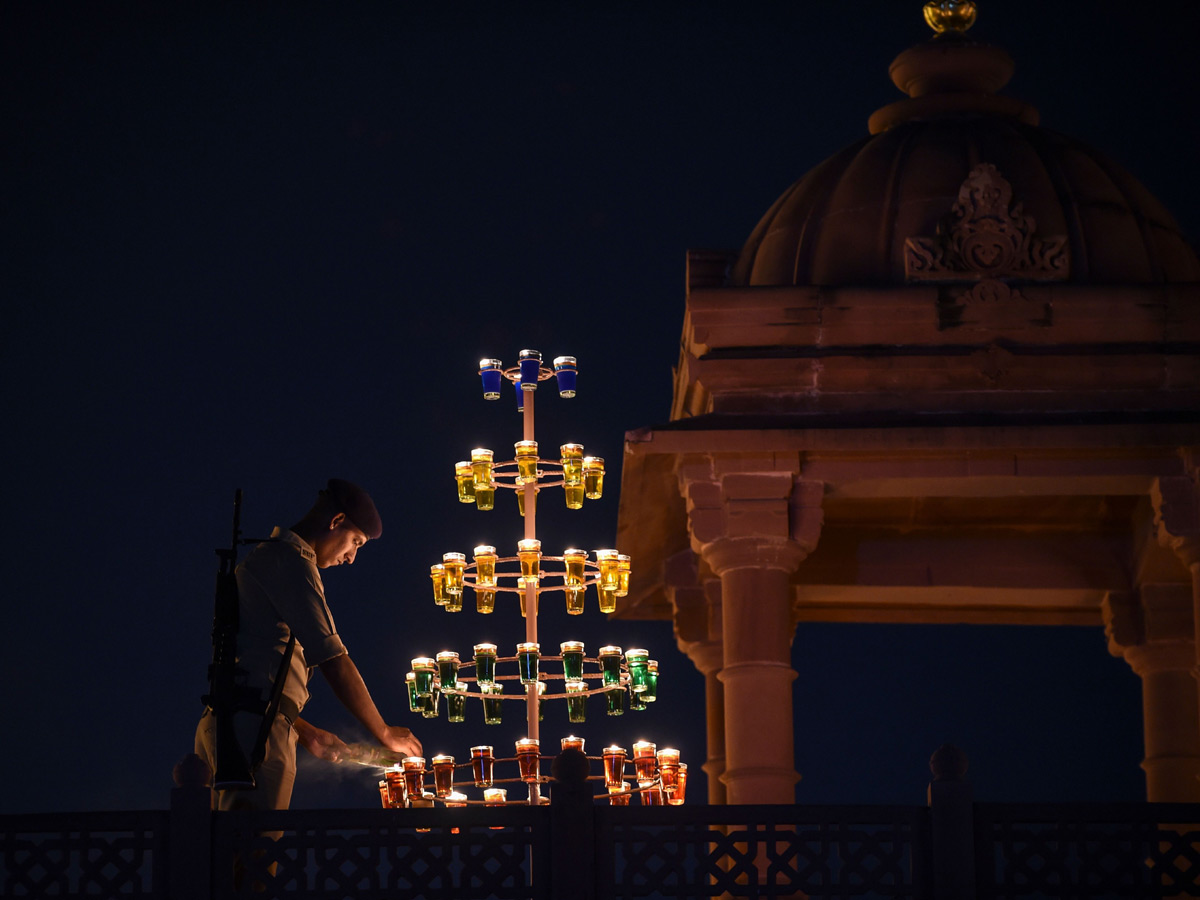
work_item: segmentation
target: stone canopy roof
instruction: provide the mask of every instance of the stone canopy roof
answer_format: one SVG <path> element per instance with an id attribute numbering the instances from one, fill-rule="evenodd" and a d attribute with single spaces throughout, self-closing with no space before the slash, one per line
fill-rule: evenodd
<path id="1" fill-rule="evenodd" d="M 1169 213 L 1135 178 L 1102 154 L 1073 139 L 1039 127 L 1036 109 L 997 92 L 1010 79 L 1014 65 L 1008 54 L 951 30 L 900 54 L 890 68 L 893 81 L 909 97 L 878 110 L 870 119 L 871 135 L 833 155 L 790 186 L 762 218 L 732 266 L 726 286 L 837 285 L 886 285 L 990 276 L 1016 280 L 1119 285 L 1200 282 L 1200 262 Z"/>
<path id="2" fill-rule="evenodd" d="M 906 96 L 870 116 L 870 135 L 814 167 L 771 207 L 740 252 L 689 251 L 686 304 L 669 421 L 626 433 L 616 544 L 636 558 L 630 592 L 617 609 L 624 618 L 674 618 L 680 646 L 720 644 L 720 625 L 712 596 L 730 540 L 773 551 L 796 544 L 807 555 L 789 576 L 793 621 L 851 621 L 1100 624 L 1103 598 L 1137 588 L 1130 574 L 1182 585 L 1191 576 L 1153 537 L 1170 486 L 1192 491 L 1200 457 L 1200 261 L 1162 205 L 1125 170 L 1084 144 L 1042 128 L 1033 107 L 999 93 L 1015 68 L 1007 52 L 968 39 L 960 28 L 902 52 L 889 71 Z M 944 0 L 926 5 L 953 16 L 975 4 Z"/>

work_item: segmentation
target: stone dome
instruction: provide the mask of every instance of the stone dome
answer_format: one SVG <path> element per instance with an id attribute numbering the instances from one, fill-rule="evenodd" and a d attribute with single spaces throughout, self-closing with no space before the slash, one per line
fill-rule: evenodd
<path id="1" fill-rule="evenodd" d="M 900 54 L 891 66 L 892 79 L 909 97 L 878 110 L 869 120 L 871 135 L 833 155 L 792 185 L 771 207 L 750 236 L 730 272 L 730 286 L 829 285 L 880 285 L 987 278 L 1093 284 L 1152 284 L 1200 282 L 1200 261 L 1165 208 L 1131 175 L 1102 154 L 1073 139 L 1039 127 L 1035 109 L 996 93 L 1010 78 L 1014 64 L 1005 52 L 949 31 Z M 981 267 L 962 256 L 962 241 L 977 238 L 980 226 L 988 232 Z"/>

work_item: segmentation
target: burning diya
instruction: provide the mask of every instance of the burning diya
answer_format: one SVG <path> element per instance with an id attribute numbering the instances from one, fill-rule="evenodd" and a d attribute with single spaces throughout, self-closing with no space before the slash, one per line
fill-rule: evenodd
<path id="1" fill-rule="evenodd" d="M 491 616 L 499 606 L 524 617 L 525 639 L 503 656 L 493 643 L 476 643 L 468 654 L 453 650 L 413 657 L 405 680 L 410 710 L 432 719 L 444 709 L 450 722 L 464 722 L 470 705 L 481 711 L 485 726 L 502 726 L 506 701 L 525 703 L 524 734 L 514 738 L 512 755 L 497 755 L 494 744 L 476 744 L 459 761 L 451 754 L 393 760 L 372 751 L 353 761 L 386 768 L 378 787 L 384 807 L 517 803 L 540 804 L 547 778 L 541 763 L 552 758 L 540 733 L 548 703 L 563 700 L 568 724 L 585 723 L 589 698 L 602 694 L 607 717 L 645 709 L 657 699 L 659 666 L 646 649 L 603 645 L 590 657 L 584 641 L 572 639 L 543 647 L 538 634 L 539 601 L 543 595 L 562 593 L 567 615 L 583 615 L 590 588 L 594 588 L 598 611 L 611 614 L 629 590 L 632 559 L 615 549 L 585 550 L 566 546 L 558 556 L 545 552 L 536 531 L 537 507 L 541 490 L 562 487 L 568 510 L 603 497 L 604 459 L 585 454 L 582 444 L 562 443 L 553 458 L 542 458 L 533 425 L 537 384 L 555 378 L 560 397 L 575 397 L 578 368 L 574 357 L 556 357 L 552 368 L 544 367 L 538 350 L 522 350 L 517 365 L 507 369 L 496 358 L 479 361 L 485 400 L 499 400 L 505 379 L 513 384 L 523 423 L 522 439 L 514 443 L 512 460 L 498 460 L 491 448 L 476 448 L 453 468 L 458 501 L 488 512 L 496 508 L 496 490 L 515 492 L 524 532 L 514 555 L 501 556 L 493 544 L 479 544 L 471 554 L 451 550 L 429 568 L 434 602 L 450 613 L 462 612 L 466 593 L 471 592 L 476 612 Z M 584 757 L 604 772 L 590 777 L 606 787 L 596 798 L 624 806 L 635 792 L 644 804 L 683 804 L 686 788 L 686 768 L 675 749 L 656 750 L 654 743 L 637 741 L 630 752 L 614 744 L 600 756 Z M 583 754 L 585 740 L 570 734 L 558 741 L 557 751 Z M 525 800 L 509 799 L 507 794 L 524 784 Z M 482 793 L 476 800 L 459 792 L 469 786 Z M 628 760 L 635 781 L 625 781 Z M 433 774 L 433 791 L 429 791 L 425 775 Z"/>

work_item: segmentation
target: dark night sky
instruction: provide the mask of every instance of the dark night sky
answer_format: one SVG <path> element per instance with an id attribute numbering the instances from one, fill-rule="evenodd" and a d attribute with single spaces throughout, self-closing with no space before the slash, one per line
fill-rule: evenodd
<path id="1" fill-rule="evenodd" d="M 214 548 L 227 541 L 233 489 L 245 488 L 247 534 L 294 522 L 331 474 L 369 487 L 385 519 L 385 537 L 325 580 L 340 630 L 387 719 L 415 727 L 429 754 L 520 737 L 516 721 L 485 732 L 475 709 L 465 726 L 411 719 L 401 692 L 409 657 L 483 640 L 516 641 L 519 617 L 447 616 L 428 599 L 428 566 L 447 550 L 516 542 L 521 527 L 510 500 L 488 515 L 454 502 L 451 465 L 475 446 L 504 447 L 521 435 L 512 403 L 481 400 L 474 365 L 482 355 L 512 360 L 523 346 L 580 358 L 581 395 L 567 402 L 540 391 L 538 438 L 551 445 L 574 439 L 610 461 L 610 493 L 578 513 L 547 515 L 545 532 L 590 549 L 613 544 L 623 432 L 666 420 L 683 310 L 684 250 L 739 247 L 773 199 L 811 167 L 864 134 L 871 110 L 900 97 L 886 75 L 891 58 L 927 35 L 918 0 L 835 3 L 664 2 L 648 4 L 173 4 L 10 2 L 0 8 L 3 250 L 7 598 L 3 666 L 0 812 L 165 807 L 172 765 L 190 750 L 208 656 Z M 802 625 L 795 638 L 798 795 L 801 802 L 923 802 L 929 752 L 948 739 L 967 750 L 977 797 L 994 800 L 1135 800 L 1142 797 L 1139 680 L 1106 652 L 1102 629 Z M 1200 102 L 1187 0 L 1157 5 L 1154 17 L 1117 15 L 1128 3 L 985 3 L 974 35 L 1007 48 L 1018 64 L 1009 92 L 1039 107 L 1043 124 L 1111 154 L 1161 198 L 1193 240 L 1200 232 L 1200 181 L 1195 168 Z M 698 765 L 704 757 L 702 682 L 663 623 L 604 622 L 593 610 L 583 621 L 547 615 L 543 638 L 649 646 L 665 671 L 657 709 L 610 724 L 594 705 L 588 747 L 650 735 Z M 295 806 L 375 805 L 371 777 L 317 763 L 303 765 Z M 357 733 L 321 682 L 307 717 L 352 739 Z M 543 739 L 568 731 L 564 710 L 550 710 Z"/>

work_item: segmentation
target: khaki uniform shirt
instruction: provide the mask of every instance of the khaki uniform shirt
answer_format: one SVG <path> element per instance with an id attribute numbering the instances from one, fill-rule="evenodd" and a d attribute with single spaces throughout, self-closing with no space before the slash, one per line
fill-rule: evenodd
<path id="1" fill-rule="evenodd" d="M 260 689 L 263 699 L 267 699 L 291 633 L 297 639 L 283 693 L 299 710 L 303 708 L 309 696 L 307 685 L 311 668 L 346 652 L 325 599 L 322 581 L 312 548 L 291 530 L 275 527 L 271 535 L 272 541 L 258 544 L 235 570 L 239 593 L 238 665 L 247 671 L 248 686 Z"/>

